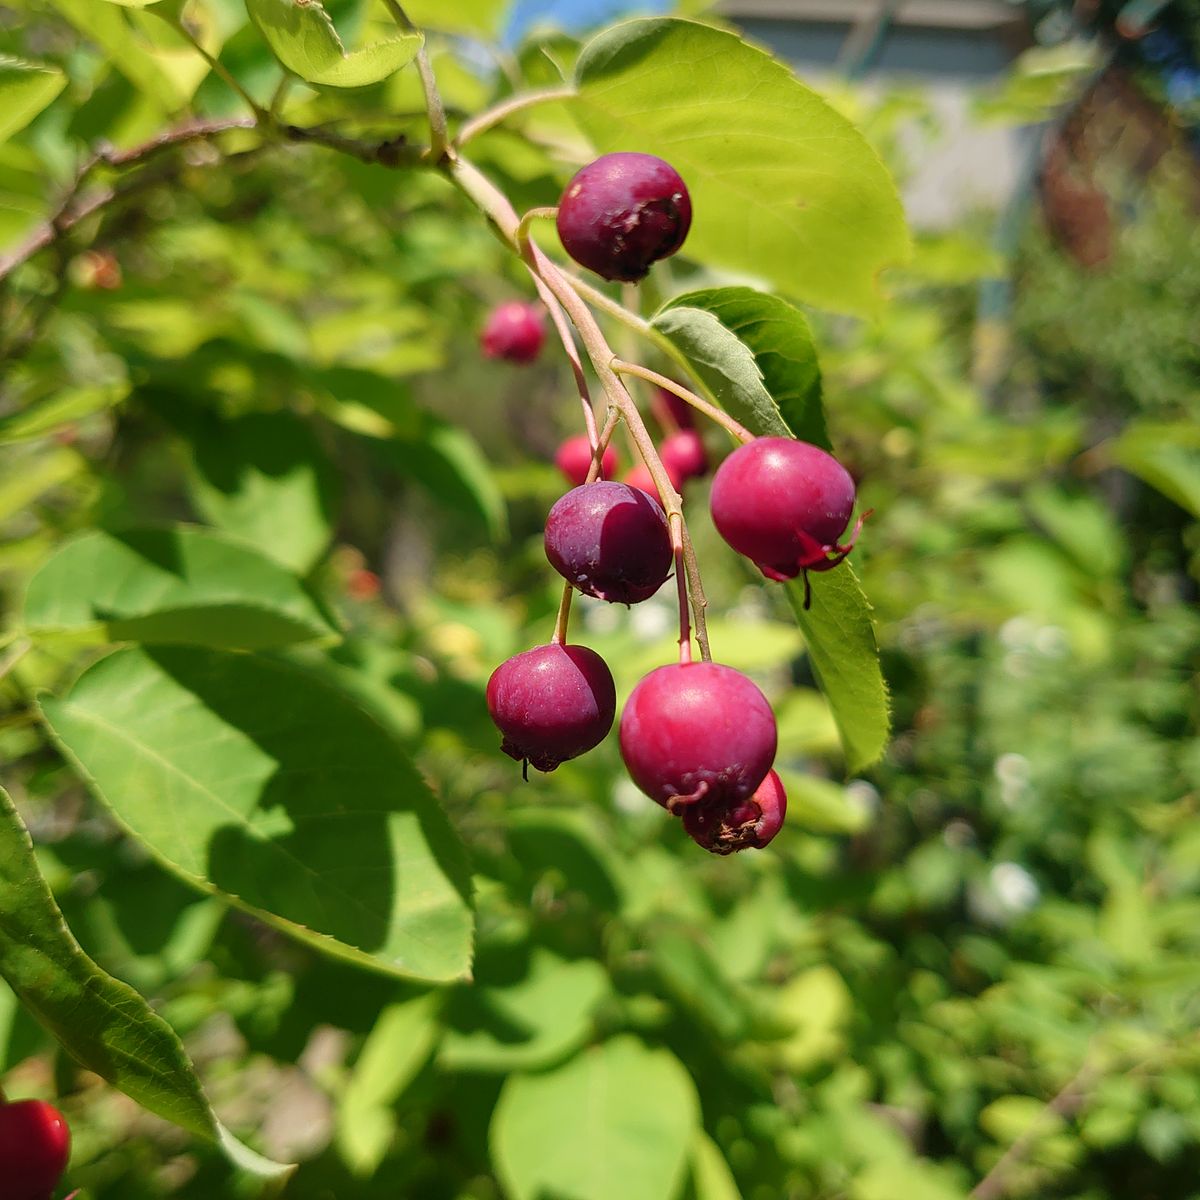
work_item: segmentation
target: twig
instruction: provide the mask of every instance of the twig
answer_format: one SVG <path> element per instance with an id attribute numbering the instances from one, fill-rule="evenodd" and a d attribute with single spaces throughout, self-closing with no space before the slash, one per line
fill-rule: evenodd
<path id="1" fill-rule="evenodd" d="M 744 443 L 754 439 L 754 435 L 728 414 L 670 378 L 642 366 L 615 358 L 612 364 L 613 369 L 620 374 L 629 374 L 653 383 L 679 397 L 726 429 L 734 438 Z"/>
<path id="2" fill-rule="evenodd" d="M 429 161 L 437 165 L 446 157 L 449 146 L 448 128 L 445 110 L 428 55 L 423 42 L 416 56 L 416 64 L 425 97 L 430 129 Z M 418 31 L 397 0 L 384 0 L 386 6 L 396 22 L 405 32 L 414 33 Z"/>
<path id="3" fill-rule="evenodd" d="M 521 93 L 480 114 L 464 124 L 455 140 L 455 144 L 460 147 L 516 113 L 537 105 L 571 98 L 575 93 L 574 88 L 557 88 L 534 92 Z"/>

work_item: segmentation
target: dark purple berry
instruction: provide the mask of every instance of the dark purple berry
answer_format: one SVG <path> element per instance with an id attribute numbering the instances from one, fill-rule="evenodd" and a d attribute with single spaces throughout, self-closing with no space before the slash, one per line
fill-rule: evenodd
<path id="1" fill-rule="evenodd" d="M 555 464 L 570 484 L 578 486 L 585 482 L 592 463 L 592 448 L 586 435 L 579 435 L 567 439 L 560 446 L 555 456 Z M 617 453 L 611 445 L 605 448 L 601 461 L 601 478 L 610 478 L 615 474 L 617 467 Z"/>
<path id="2" fill-rule="evenodd" d="M 708 469 L 708 457 L 702 438 L 694 429 L 682 429 L 665 437 L 660 449 L 660 456 L 669 473 L 676 475 L 683 481 L 704 476 Z"/>
<path id="3" fill-rule="evenodd" d="M 687 806 L 683 811 L 682 818 L 686 832 L 699 845 L 713 853 L 725 855 L 749 848 L 763 848 L 772 840 L 782 826 L 786 812 L 786 794 L 778 775 L 771 769 L 751 798 L 727 806 L 699 803 Z"/>
<path id="4" fill-rule="evenodd" d="M 766 577 L 775 580 L 793 579 L 803 572 L 828 570 L 840 563 L 852 549 L 859 528 L 845 545 L 838 543 L 850 520 L 856 496 L 853 478 L 832 455 L 811 444 L 781 437 L 760 437 L 738 448 L 721 464 L 714 477 L 710 500 L 713 522 L 729 546 L 754 561 Z"/>
<path id="5" fill-rule="evenodd" d="M 572 259 L 607 279 L 634 282 L 643 279 L 653 262 L 674 254 L 684 242 L 691 223 L 691 203 L 686 185 L 673 167 L 658 157 L 641 153 L 623 152 L 604 155 L 581 169 L 567 185 L 558 207 L 557 228 L 563 246 Z"/>
<path id="6" fill-rule="evenodd" d="M 556 502 L 548 517 L 545 530 L 545 550 L 550 563 L 570 583 L 584 593 L 606 601 L 630 604 L 649 598 L 661 587 L 670 574 L 673 558 L 668 522 L 660 504 L 643 491 L 624 483 L 599 481 L 573 488 Z"/>
<path id="7" fill-rule="evenodd" d="M 602 657 L 584 646 L 551 644 L 533 648 L 509 659 L 496 668 L 487 684 L 487 703 L 492 719 L 503 736 L 502 751 L 545 772 L 595 747 L 607 735 L 615 715 L 615 686 L 610 672 Z"/>
<path id="8" fill-rule="evenodd" d="M 724 810 L 752 796 L 771 768 L 777 745 L 776 723 L 770 706 L 758 687 L 742 673 L 723 665 L 702 662 L 658 667 L 638 683 L 624 708 L 620 724 L 621 753 L 634 782 L 655 801 L 673 811 L 698 802 Z"/>
<path id="9" fill-rule="evenodd" d="M 481 345 L 486 356 L 520 364 L 532 363 L 538 356 L 545 338 L 542 313 L 538 306 L 521 302 L 508 302 L 493 309 L 488 317 L 481 336 Z"/>
<path id="10" fill-rule="evenodd" d="M 6 1200 L 50 1200 L 67 1165 L 70 1147 L 69 1129 L 61 1113 L 45 1101 L 31 1099 L 0 1105 L 0 1195 Z"/>

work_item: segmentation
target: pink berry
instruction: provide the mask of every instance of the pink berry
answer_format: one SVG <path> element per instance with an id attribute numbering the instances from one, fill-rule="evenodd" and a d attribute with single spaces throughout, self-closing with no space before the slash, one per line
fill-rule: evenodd
<path id="1" fill-rule="evenodd" d="M 499 305 L 490 312 L 481 336 L 481 344 L 485 355 L 490 358 L 499 358 L 513 363 L 526 364 L 533 362 L 539 355 L 545 336 L 541 308 L 536 305 L 515 301 Z"/>
<path id="2" fill-rule="evenodd" d="M 572 259 L 607 279 L 634 282 L 643 279 L 653 262 L 674 254 L 684 242 L 691 224 L 691 201 L 686 186 L 674 168 L 661 159 L 644 153 L 623 152 L 604 155 L 581 169 L 567 185 L 558 207 L 557 228 L 563 246 Z"/>
<path id="3" fill-rule="evenodd" d="M 698 802 L 724 810 L 752 796 L 771 768 L 777 745 L 776 723 L 770 706 L 758 687 L 742 673 L 723 665 L 705 662 L 662 666 L 643 678 L 631 693 L 620 722 L 621 753 L 634 782 L 653 800 L 673 811 Z"/>
<path id="4" fill-rule="evenodd" d="M 582 592 L 606 601 L 630 604 L 646 599 L 658 591 L 670 574 L 673 558 L 668 522 L 660 504 L 644 492 L 625 483 L 599 481 L 577 487 L 560 498 L 550 511 L 545 530 L 545 551 L 550 562 L 561 575 Z"/>
<path id="5" fill-rule="evenodd" d="M 555 456 L 555 464 L 567 480 L 575 486 L 582 485 L 586 481 L 592 462 L 592 448 L 586 435 L 578 435 L 569 438 L 561 444 Z M 610 444 L 604 451 L 601 461 L 601 478 L 608 479 L 615 474 L 617 467 L 617 455 L 615 450 Z"/>
<path id="6" fill-rule="evenodd" d="M 584 646 L 551 644 L 535 647 L 507 660 L 494 670 L 487 685 L 487 703 L 492 718 L 502 735 L 502 752 L 546 772 L 596 746 L 609 733 L 615 714 L 615 687 L 609 668 L 598 654 Z"/>
<path id="7" fill-rule="evenodd" d="M 630 486 L 646 493 L 661 504 L 662 500 L 654 480 L 645 464 L 639 463 L 628 471 L 623 480 Z M 664 462 L 664 467 L 673 486 L 677 492 L 682 485 L 683 479 L 677 475 L 671 467 Z"/>
<path id="8" fill-rule="evenodd" d="M 748 848 L 763 848 L 773 839 L 782 826 L 786 812 L 786 794 L 778 775 L 772 769 L 751 797 L 728 806 L 712 805 L 701 802 L 685 808 L 682 815 L 685 830 L 696 843 L 714 853 L 725 855 Z"/>
<path id="9" fill-rule="evenodd" d="M 849 522 L 856 498 L 854 480 L 833 456 L 811 444 L 780 437 L 760 437 L 738 448 L 721 464 L 714 477 L 710 501 L 714 524 L 729 546 L 754 561 L 766 577 L 776 580 L 792 579 L 803 572 L 828 570 L 840 563 L 851 550 L 858 533 L 857 527 L 847 544 L 838 543 Z"/>
<path id="10" fill-rule="evenodd" d="M 669 474 L 676 475 L 683 481 L 704 476 L 708 469 L 708 457 L 702 438 L 694 429 L 681 429 L 665 438 L 660 449 L 660 456 Z"/>
<path id="11" fill-rule="evenodd" d="M 61 1113 L 50 1104 L 37 1100 L 23 1100 L 0 1106 L 0 1195 L 6 1200 L 49 1200 L 65 1169 L 69 1157 L 70 1143 L 69 1129 Z"/>

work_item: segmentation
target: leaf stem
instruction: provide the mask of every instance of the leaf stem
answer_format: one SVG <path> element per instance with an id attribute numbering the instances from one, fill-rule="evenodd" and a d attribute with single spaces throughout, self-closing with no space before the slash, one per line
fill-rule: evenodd
<path id="1" fill-rule="evenodd" d="M 428 157 L 432 163 L 437 164 L 447 157 L 449 149 L 449 140 L 446 114 L 427 51 L 423 42 L 416 55 L 416 64 L 425 98 L 430 128 L 430 142 Z M 397 0 L 383 0 L 386 6 L 400 28 L 406 32 L 415 33 L 419 32 Z"/>
<path id="2" fill-rule="evenodd" d="M 187 27 L 183 20 L 172 17 L 162 10 L 151 8 L 150 12 L 160 17 L 186 40 L 206 62 L 212 71 L 220 77 L 247 105 L 256 120 L 260 122 L 267 116 L 266 112 L 223 64 L 205 48 Z"/>
<path id="3" fill-rule="evenodd" d="M 575 95 L 574 88 L 556 88 L 539 91 L 520 93 L 469 120 L 462 127 L 455 141 L 456 146 L 461 147 L 474 138 L 492 128 L 514 114 L 540 104 L 568 99 Z"/>
<path id="4" fill-rule="evenodd" d="M 637 364 L 615 359 L 612 364 L 613 369 L 620 374 L 632 375 L 653 383 L 679 397 L 722 426 L 736 439 L 743 443 L 753 440 L 755 435 L 721 409 L 666 376 Z"/>

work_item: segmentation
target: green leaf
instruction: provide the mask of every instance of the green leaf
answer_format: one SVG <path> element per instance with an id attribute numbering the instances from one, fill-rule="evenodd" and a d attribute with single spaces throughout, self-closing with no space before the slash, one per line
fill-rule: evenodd
<path id="1" fill-rule="evenodd" d="M 387 1006 L 380 1014 L 357 1059 L 337 1109 L 336 1142 L 341 1155 L 355 1173 L 365 1177 L 372 1175 L 384 1158 L 395 1131 L 394 1104 L 428 1058 L 439 1032 L 437 995 L 431 993 Z"/>
<path id="2" fill-rule="evenodd" d="M 763 278 L 784 292 L 806 302 L 839 311 L 860 312 L 877 308 L 876 278 L 883 267 L 905 260 L 910 248 L 901 205 L 892 178 L 873 149 L 846 119 L 794 77 L 787 67 L 727 31 L 683 20 L 648 19 L 625 22 L 599 35 L 585 47 L 577 66 L 578 97 L 569 106 L 585 132 L 600 151 L 637 150 L 662 156 L 680 172 L 689 188 L 695 217 L 684 250 L 702 262 Z"/>
<path id="3" fill-rule="evenodd" d="M 1112 461 L 1138 477 L 1195 517 L 1200 519 L 1200 439 L 1194 425 L 1132 422 L 1107 448 Z"/>
<path id="4" fill-rule="evenodd" d="M 411 61 L 423 44 L 422 34 L 401 33 L 392 38 L 347 53 L 329 15 L 319 0 L 246 0 L 249 14 L 281 64 L 308 83 L 335 87 L 352 88 L 381 82 Z"/>
<path id="5" fill-rule="evenodd" d="M 71 388 L 60 391 L 50 398 L 27 408 L 0 418 L 0 445 L 45 436 L 66 425 L 118 404 L 128 395 L 128 387 L 122 384 Z"/>
<path id="6" fill-rule="evenodd" d="M 65 87 L 67 80 L 63 72 L 57 68 L 0 55 L 0 142 L 5 140 L 23 128 L 52 102 Z"/>
<path id="7" fill-rule="evenodd" d="M 613 1200 L 669 1200 L 678 1193 L 685 1177 L 689 1152 L 700 1122 L 695 1087 L 681 1063 L 666 1050 L 651 1050 L 634 1037 L 622 1036 L 586 1051 L 551 1073 L 511 1077 L 504 1086 L 494 1113 L 490 1136 L 496 1172 L 513 1200 Z"/>
<path id="8" fill-rule="evenodd" d="M 450 1070 L 507 1072 L 519 1069 L 535 1069 L 558 1062 L 580 1046 L 592 1031 L 592 1014 L 609 991 L 608 978 L 602 967 L 592 960 L 565 961 L 540 948 L 532 954 L 527 976 L 506 987 L 476 987 L 451 1006 L 450 1019 L 453 1023 L 443 1041 L 438 1057 L 439 1066 Z"/>
<path id="9" fill-rule="evenodd" d="M 716 400 L 736 419 L 759 434 L 791 435 L 824 448 L 830 447 L 822 402 L 821 374 L 815 345 L 806 318 L 788 302 L 747 287 L 723 287 L 691 292 L 669 301 L 651 322 L 681 350 Z"/>
<path id="10" fill-rule="evenodd" d="M 90 531 L 62 545 L 31 580 L 25 600 L 24 623 L 32 633 L 103 628 L 109 640 L 200 645 L 228 649 L 267 649 L 338 634 L 329 615 L 296 577 L 250 548 L 208 529 L 180 527 L 120 532 Z"/>
<path id="11" fill-rule="evenodd" d="M 861 771 L 881 757 L 889 739 L 890 717 L 887 686 L 883 678 L 871 608 L 848 561 L 831 571 L 809 574 L 812 592 L 811 608 L 804 610 L 804 583 L 793 580 L 784 586 L 807 645 L 810 663 L 838 727 L 849 774 Z"/>
<path id="12" fill-rule="evenodd" d="M 741 1200 L 741 1195 L 729 1166 L 717 1145 L 701 1129 L 695 1138 L 692 1149 L 692 1177 L 696 1200 Z"/>
<path id="13" fill-rule="evenodd" d="M 507 0 L 457 0 L 450 5 L 441 0 L 405 0 L 404 9 L 417 28 L 431 28 L 453 33 L 471 35 L 495 41 L 508 10 Z"/>
<path id="14" fill-rule="evenodd" d="M 203 1138 L 217 1143 L 238 1167 L 262 1176 L 278 1176 L 293 1169 L 259 1156 L 236 1140 L 216 1119 L 178 1036 L 131 987 L 107 974 L 85 954 L 69 930 L 36 863 L 30 837 L 7 793 L 0 789 L 0 973 L 27 1008 L 83 1067 L 97 1074 L 150 1111 Z"/>
<path id="15" fill-rule="evenodd" d="M 339 487 L 337 476 L 307 423 L 288 412 L 257 413 L 231 420 L 207 419 L 191 431 L 189 441 L 193 456 L 192 499 L 206 520 L 229 532 L 237 534 L 286 567 L 305 574 L 322 555 L 331 538 Z"/>
<path id="16" fill-rule="evenodd" d="M 863 830 L 870 822 L 870 814 L 863 805 L 857 804 L 846 789 L 826 779 L 781 768 L 777 764 L 776 768 L 785 787 L 787 796 L 787 815 L 789 823 L 815 832 L 837 834 L 854 834 Z"/>
<path id="17" fill-rule="evenodd" d="M 469 873 L 461 844 L 434 796 L 395 740 L 347 696 L 293 664 L 212 650 L 130 648 L 113 654 L 87 669 L 64 699 L 42 698 L 42 711 L 57 743 L 119 822 L 163 864 L 192 886 L 215 894 L 328 955 L 396 976 L 442 981 L 463 978 L 469 970 L 472 928 Z"/>

